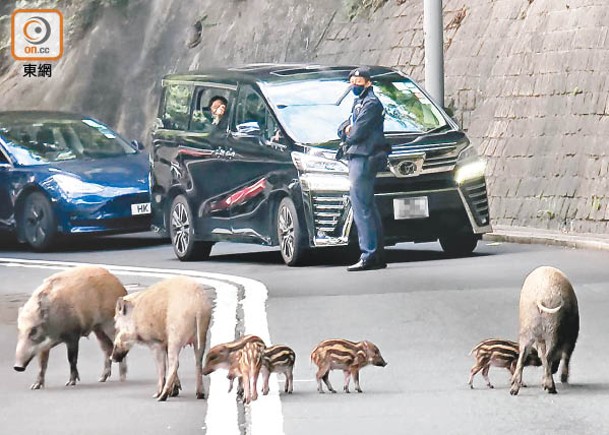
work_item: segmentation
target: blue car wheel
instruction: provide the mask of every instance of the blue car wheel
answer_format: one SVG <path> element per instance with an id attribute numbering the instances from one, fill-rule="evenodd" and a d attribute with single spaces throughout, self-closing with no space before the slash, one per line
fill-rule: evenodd
<path id="1" fill-rule="evenodd" d="M 20 222 L 20 231 L 25 241 L 36 251 L 43 251 L 48 250 L 56 238 L 57 232 L 57 226 L 55 217 L 49 200 L 40 192 L 35 192 L 28 195 L 25 200 Z"/>

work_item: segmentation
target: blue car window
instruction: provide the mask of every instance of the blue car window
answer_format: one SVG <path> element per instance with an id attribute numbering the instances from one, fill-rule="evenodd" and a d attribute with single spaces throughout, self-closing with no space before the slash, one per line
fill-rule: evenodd
<path id="1" fill-rule="evenodd" d="M 4 139 L 7 150 L 19 164 L 27 165 L 48 163 L 72 160 L 96 158 L 118 157 L 137 152 L 125 140 L 106 126 L 92 119 L 86 118 L 82 120 L 53 120 L 37 123 L 16 123 L 0 127 L 0 134 Z"/>

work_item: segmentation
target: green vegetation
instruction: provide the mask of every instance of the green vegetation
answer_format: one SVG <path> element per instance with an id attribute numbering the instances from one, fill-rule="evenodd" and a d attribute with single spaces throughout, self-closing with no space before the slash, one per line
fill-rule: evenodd
<path id="1" fill-rule="evenodd" d="M 377 10 L 387 2 L 387 0 L 345 0 L 344 2 L 348 17 L 351 20 L 355 19 L 356 17 L 365 13 L 375 12 Z"/>

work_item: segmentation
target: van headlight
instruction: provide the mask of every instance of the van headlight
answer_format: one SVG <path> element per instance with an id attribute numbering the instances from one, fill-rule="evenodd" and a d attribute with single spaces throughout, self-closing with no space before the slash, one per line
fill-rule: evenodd
<path id="1" fill-rule="evenodd" d="M 312 172 L 323 173 L 344 174 L 348 174 L 348 167 L 342 162 L 325 158 L 321 156 L 307 154 L 299 152 L 292 152 L 291 155 L 294 163 L 300 173 L 308 173 Z"/>
<path id="2" fill-rule="evenodd" d="M 348 192 L 350 189 L 350 182 L 347 176 L 313 173 L 310 173 L 299 176 L 303 191 L 324 192 Z"/>
<path id="3" fill-rule="evenodd" d="M 483 177 L 485 173 L 486 164 L 486 160 L 480 157 L 473 146 L 469 144 L 459 155 L 457 162 L 457 168 L 455 172 L 455 180 L 458 184 L 462 184 L 467 181 Z"/>

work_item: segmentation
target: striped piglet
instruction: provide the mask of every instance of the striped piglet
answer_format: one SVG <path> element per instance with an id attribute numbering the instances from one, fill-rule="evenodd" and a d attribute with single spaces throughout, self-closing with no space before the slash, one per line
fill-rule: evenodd
<path id="1" fill-rule="evenodd" d="M 282 373 L 286 376 L 284 391 L 291 394 L 293 391 L 293 369 L 296 357 L 295 352 L 290 348 L 284 345 L 275 345 L 265 349 L 263 355 L 261 372 L 263 380 L 263 387 L 262 391 L 265 396 L 269 391 L 269 378 L 271 373 Z"/>
<path id="2" fill-rule="evenodd" d="M 239 378 L 239 383 L 238 394 L 241 395 L 245 386 L 244 402 L 248 403 L 252 400 L 257 400 L 257 380 L 261 369 L 263 352 L 266 346 L 264 342 L 260 337 L 253 335 L 248 335 L 231 342 L 219 344 L 211 348 L 208 352 L 206 358 L 206 363 L 202 374 L 207 375 L 218 369 L 228 369 L 228 379 L 230 380 L 229 393 L 232 389 L 234 378 Z"/>
<path id="3" fill-rule="evenodd" d="M 470 377 L 468 383 L 473 389 L 473 377 L 480 371 L 482 371 L 482 375 L 486 381 L 489 388 L 494 388 L 489 379 L 488 373 L 491 366 L 499 367 L 508 369 L 513 376 L 519 356 L 519 345 L 514 341 L 490 338 L 482 341 L 478 344 L 470 351 L 470 355 L 473 354 L 476 360 L 470 371 Z M 526 360 L 524 365 L 531 366 L 540 366 L 541 362 L 535 349 L 532 349 Z"/>
<path id="4" fill-rule="evenodd" d="M 321 342 L 311 353 L 311 359 L 318 367 L 316 378 L 318 386 L 318 392 L 323 394 L 322 379 L 330 392 L 336 393 L 329 380 L 329 374 L 330 370 L 337 369 L 343 370 L 345 377 L 344 392 L 349 393 L 349 384 L 351 376 L 353 378 L 357 392 L 362 392 L 359 382 L 359 373 L 360 369 L 369 364 L 382 367 L 388 365 L 382 357 L 378 347 L 369 341 L 354 342 L 344 339 L 329 339 Z"/>

